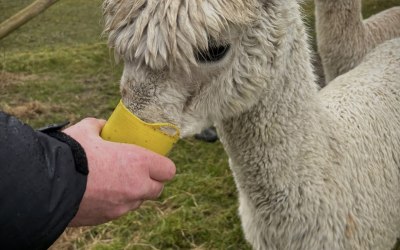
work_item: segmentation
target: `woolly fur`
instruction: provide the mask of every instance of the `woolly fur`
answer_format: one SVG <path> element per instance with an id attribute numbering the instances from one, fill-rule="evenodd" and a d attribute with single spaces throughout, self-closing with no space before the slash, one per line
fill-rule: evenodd
<path id="1" fill-rule="evenodd" d="M 320 92 L 317 87 L 311 64 L 306 32 L 302 20 L 298 1 L 294 0 L 119 0 L 107 0 L 105 4 L 106 28 L 110 35 L 109 44 L 124 61 L 125 67 L 121 82 L 122 99 L 131 111 L 147 121 L 168 121 L 180 127 L 184 136 L 189 136 L 212 124 L 216 124 L 219 134 L 230 159 L 230 165 L 238 188 L 240 204 L 239 212 L 245 237 L 255 249 L 391 249 L 400 233 L 400 108 L 400 39 L 389 41 L 379 46 L 363 60 L 359 66 L 338 78 Z M 230 51 L 221 61 L 210 63 L 197 62 L 194 55 L 196 51 L 206 49 L 210 40 L 217 44 L 230 44 Z"/>
<path id="2" fill-rule="evenodd" d="M 361 12 L 362 4 L 362 0 L 338 0 L 334 1 L 328 0 L 315 0 L 316 10 L 316 22 L 318 49 L 323 64 L 326 82 L 329 82 L 338 76 L 347 72 L 361 63 L 365 55 L 370 52 L 378 45 L 386 41 L 400 36 L 400 6 L 389 9 L 372 16 L 364 21 Z"/>

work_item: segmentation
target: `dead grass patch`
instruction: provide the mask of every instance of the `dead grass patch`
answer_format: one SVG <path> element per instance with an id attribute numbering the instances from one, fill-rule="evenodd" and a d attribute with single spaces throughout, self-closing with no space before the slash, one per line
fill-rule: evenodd
<path id="1" fill-rule="evenodd" d="M 32 75 L 21 73 L 13 73 L 4 71 L 0 71 L 0 89 L 5 88 L 10 86 L 23 84 L 29 81 L 35 80 L 39 78 L 37 75 Z"/>
<path id="2" fill-rule="evenodd" d="M 13 107 L 7 104 L 2 105 L 2 110 L 3 110 L 7 113 L 17 117 L 21 119 L 34 119 L 40 117 L 38 116 L 49 114 L 53 112 L 59 112 L 63 110 L 60 106 L 52 104 L 45 104 L 39 101 L 35 100 L 31 101 L 14 106 Z"/>

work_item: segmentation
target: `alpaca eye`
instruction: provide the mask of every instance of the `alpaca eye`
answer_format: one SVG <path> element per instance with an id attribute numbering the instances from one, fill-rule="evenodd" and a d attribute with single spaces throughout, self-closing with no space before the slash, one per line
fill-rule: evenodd
<path id="1" fill-rule="evenodd" d="M 207 50 L 202 51 L 198 51 L 195 56 L 198 63 L 208 63 L 215 62 L 219 61 L 225 57 L 228 52 L 230 48 L 230 45 L 222 45 L 218 46 L 210 44 Z"/>

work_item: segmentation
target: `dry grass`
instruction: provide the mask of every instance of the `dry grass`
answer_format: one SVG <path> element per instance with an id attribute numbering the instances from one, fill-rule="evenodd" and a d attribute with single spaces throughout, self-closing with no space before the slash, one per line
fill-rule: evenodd
<path id="1" fill-rule="evenodd" d="M 23 119 L 34 119 L 39 117 L 40 116 L 48 115 L 53 112 L 59 112 L 63 110 L 60 106 L 52 104 L 45 104 L 39 101 L 35 100 L 34 101 L 30 101 L 25 103 L 22 103 L 14 107 L 11 107 L 6 104 L 3 104 L 2 110 L 5 112 L 20 118 Z"/>
<path id="2" fill-rule="evenodd" d="M 14 114 L 32 126 L 39 127 L 46 124 L 69 120 L 73 122 L 87 116 L 107 118 L 112 111 L 119 98 L 118 82 L 121 74 L 121 67 L 113 65 L 108 48 L 100 38 L 101 28 L 101 0 L 71 0 L 61 1 L 42 15 L 0 43 L 0 108 Z M 177 165 L 177 176 L 165 189 L 162 197 L 157 201 L 147 202 L 137 211 L 130 213 L 116 221 L 96 227 L 73 229 L 68 229 L 50 250 L 93 249 L 97 250 L 114 249 L 147 249 L 151 250 L 160 249 L 250 249 L 243 237 L 237 212 L 237 197 L 236 188 L 228 166 L 227 158 L 220 143 L 212 144 L 201 143 L 192 139 L 181 140 L 170 156 Z M 374 13 L 395 4 L 400 5 L 400 0 L 381 1 L 373 0 L 364 0 L 367 13 Z M 0 0 L 0 20 L 21 6 L 30 2 L 29 0 L 14 1 Z M 312 31 L 312 3 L 308 1 L 306 10 L 309 26 Z"/>
<path id="3" fill-rule="evenodd" d="M 35 80 L 39 79 L 37 75 L 32 75 L 21 73 L 14 73 L 10 72 L 0 71 L 0 90 L 10 86 L 13 85 L 19 85 L 26 84 L 26 82 Z"/>

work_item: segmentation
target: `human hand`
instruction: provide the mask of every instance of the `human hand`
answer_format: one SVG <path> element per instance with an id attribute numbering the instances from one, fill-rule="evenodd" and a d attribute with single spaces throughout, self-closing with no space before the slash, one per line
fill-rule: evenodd
<path id="1" fill-rule="evenodd" d="M 170 180 L 174 177 L 176 171 L 175 166 L 171 160 L 140 147 L 133 145 L 110 142 L 103 140 L 99 135 L 105 121 L 92 118 L 87 118 L 63 131 L 81 144 L 85 151 L 87 156 L 89 171 L 87 187 L 79 209 L 77 214 L 70 224 L 70 226 L 85 226 L 101 224 L 117 218 L 126 213 L 139 207 L 144 200 L 155 199 L 160 195 L 163 189 L 163 182 Z"/>

